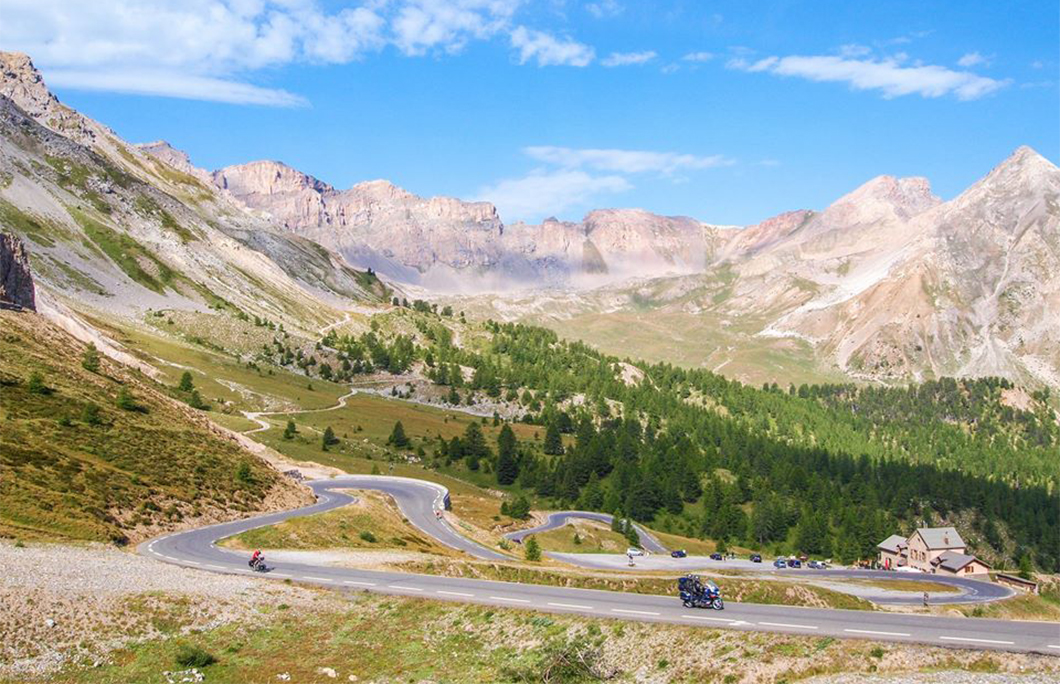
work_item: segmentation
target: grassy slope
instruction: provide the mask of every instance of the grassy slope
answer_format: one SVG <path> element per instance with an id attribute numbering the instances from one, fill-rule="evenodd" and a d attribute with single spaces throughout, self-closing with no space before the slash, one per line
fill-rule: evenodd
<path id="1" fill-rule="evenodd" d="M 674 576 L 651 575 L 633 575 L 618 573 L 573 571 L 566 567 L 457 561 L 441 559 L 435 561 L 418 561 L 399 564 L 401 568 L 411 572 L 460 577 L 472 577 L 514 582 L 672 596 L 676 593 Z M 716 581 L 726 600 L 764 604 L 786 605 L 863 610 L 871 610 L 875 607 L 868 601 L 838 591 L 806 584 L 717 575 L 701 571 L 702 577 Z"/>
<path id="2" fill-rule="evenodd" d="M 208 682 L 278 681 L 277 675 L 288 673 L 291 682 L 366 681 L 508 682 L 540 681 L 556 650 L 573 643 L 591 648 L 600 672 L 613 681 L 698 682 L 770 682 L 793 681 L 824 673 L 902 672 L 917 668 L 939 670 L 1057 672 L 1054 658 L 1007 656 L 908 645 L 878 644 L 868 641 L 845 641 L 810 636 L 756 633 L 550 615 L 410 599 L 361 595 L 344 608 L 330 604 L 310 609 L 269 610 L 240 623 L 181 636 L 174 628 L 168 639 L 151 641 L 117 650 L 103 666 L 73 665 L 47 679 L 58 684 L 123 684 L 130 681 L 161 681 L 160 672 L 185 669 L 175 661 L 180 648 L 193 645 L 216 657 L 218 662 L 203 669 Z M 318 668 L 333 669 L 335 678 Z M 592 681 L 580 677 L 561 681 Z"/>
<path id="3" fill-rule="evenodd" d="M 294 549 L 323 549 L 344 548 L 371 549 L 401 547 L 408 550 L 447 554 L 451 551 L 413 528 L 401 515 L 391 499 L 377 493 L 357 492 L 358 502 L 336 510 L 283 522 L 276 525 L 254 529 L 224 541 L 224 545 L 235 548 Z M 370 532 L 374 541 L 365 540 L 359 535 Z"/>
<path id="4" fill-rule="evenodd" d="M 0 485 L 0 535 L 91 540 L 138 538 L 178 523 L 183 518 L 229 514 L 262 508 L 267 491 L 285 481 L 254 457 L 210 429 L 209 424 L 194 412 L 166 398 L 152 382 L 104 359 L 99 374 L 83 370 L 80 360 L 84 346 L 35 314 L 0 312 L 0 376 L 3 380 L 0 410 L 4 427 L 0 435 L 0 460 L 5 474 Z M 120 387 L 131 392 L 141 410 L 123 410 L 115 406 Z M 90 425 L 81 417 L 87 404 L 97 405 L 102 425 Z M 43 378 L 48 393 L 30 392 L 28 378 L 36 371 Z M 236 476 L 244 462 L 249 469 L 244 480 Z"/>

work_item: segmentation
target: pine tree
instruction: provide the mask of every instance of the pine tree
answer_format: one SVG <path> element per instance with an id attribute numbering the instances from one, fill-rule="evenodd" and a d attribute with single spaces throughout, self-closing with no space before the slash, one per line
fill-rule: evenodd
<path id="1" fill-rule="evenodd" d="M 82 366 L 84 369 L 94 373 L 98 373 L 100 369 L 100 355 L 97 349 L 93 343 L 89 343 L 82 356 Z"/>
<path id="2" fill-rule="evenodd" d="M 512 485 L 519 476 L 519 466 L 516 457 L 517 440 L 511 427 L 506 423 L 502 427 L 497 439 L 497 450 L 498 456 L 496 473 L 498 485 Z"/>
<path id="3" fill-rule="evenodd" d="M 329 426 L 324 428 L 324 433 L 320 440 L 320 449 L 327 452 L 330 445 L 338 443 L 338 439 L 335 435 L 335 431 Z"/>
<path id="4" fill-rule="evenodd" d="M 547 427 L 543 447 L 544 453 L 550 455 L 562 455 L 564 451 L 561 434 L 559 427 L 555 421 L 550 421 Z"/>
<path id="5" fill-rule="evenodd" d="M 388 443 L 400 449 L 407 447 L 409 443 L 409 440 L 405 433 L 401 421 L 397 421 L 394 426 L 391 434 L 388 440 Z"/>
<path id="6" fill-rule="evenodd" d="M 293 419 L 288 419 L 285 429 L 283 433 L 283 438 L 286 440 L 290 440 L 294 438 L 298 431 L 295 423 Z"/>
<path id="7" fill-rule="evenodd" d="M 527 539 L 525 546 L 525 557 L 527 561 L 536 562 L 541 560 L 541 549 L 535 537 L 533 535 Z"/>
<path id="8" fill-rule="evenodd" d="M 178 384 L 178 390 L 182 392 L 191 392 L 194 388 L 193 378 L 190 371 L 185 371 L 182 375 Z"/>

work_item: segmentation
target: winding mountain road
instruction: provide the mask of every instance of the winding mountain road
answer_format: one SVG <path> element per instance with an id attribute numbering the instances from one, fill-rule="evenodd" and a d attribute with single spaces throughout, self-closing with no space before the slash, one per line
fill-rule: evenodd
<path id="1" fill-rule="evenodd" d="M 1060 656 L 1060 623 L 1026 622 L 737 603 L 728 603 L 724 611 L 685 609 L 675 597 L 604 591 L 303 564 L 278 561 L 261 577 L 292 580 L 339 589 L 356 589 L 381 593 L 596 617 L 758 631 L 929 644 L 939 646 L 1039 653 Z M 219 540 L 249 530 L 297 517 L 335 509 L 354 501 L 343 489 L 375 490 L 390 494 L 411 524 L 442 543 L 484 560 L 503 560 L 509 557 L 470 541 L 452 529 L 438 513 L 447 507 L 448 491 L 440 485 L 410 478 L 350 475 L 307 483 L 318 496 L 318 503 L 305 507 L 171 534 L 140 544 L 139 552 L 165 562 L 216 572 L 254 574 L 247 566 L 248 554 L 215 546 Z"/>
<path id="2" fill-rule="evenodd" d="M 582 511 L 563 511 L 550 513 L 545 523 L 536 527 L 508 533 L 503 536 L 507 539 L 521 543 L 526 537 L 555 529 L 561 528 L 574 519 L 583 519 L 612 525 L 613 516 L 608 514 Z M 668 554 L 669 550 L 643 527 L 638 524 L 634 523 L 642 547 L 652 553 L 661 554 Z"/>

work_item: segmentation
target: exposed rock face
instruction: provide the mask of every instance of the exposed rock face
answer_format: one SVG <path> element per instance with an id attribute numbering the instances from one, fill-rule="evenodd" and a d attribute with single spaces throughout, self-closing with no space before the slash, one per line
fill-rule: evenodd
<path id="1" fill-rule="evenodd" d="M 65 106 L 50 93 L 27 56 L 0 51 L 0 192 L 6 229 L 22 239 L 34 255 L 34 285 L 42 291 L 61 293 L 74 308 L 83 305 L 120 315 L 135 314 L 149 308 L 206 309 L 220 302 L 292 327 L 303 325 L 313 329 L 334 316 L 334 309 L 359 300 L 377 300 L 385 295 L 385 286 L 373 276 L 355 271 L 339 256 L 260 217 L 214 185 L 212 177 L 194 168 L 183 153 L 162 142 L 139 147 L 124 142 L 113 131 Z"/>
<path id="2" fill-rule="evenodd" d="M 720 238 L 711 226 L 686 217 L 661 217 L 639 209 L 593 211 L 580 224 L 549 219 L 537 226 L 518 223 L 505 227 L 493 204 L 442 197 L 422 198 L 382 180 L 365 182 L 343 191 L 278 162 L 264 161 L 224 168 L 212 174 L 215 183 L 251 208 L 268 213 L 288 229 L 340 251 L 352 265 L 368 266 L 397 279 L 440 289 L 530 287 L 561 284 L 587 286 L 623 278 L 702 270 L 712 259 Z"/>
<path id="3" fill-rule="evenodd" d="M 0 94 L 10 99 L 30 116 L 43 125 L 81 144 L 90 145 L 96 142 L 102 128 L 76 111 L 60 103 L 47 87 L 28 55 L 18 52 L 0 52 Z"/>
<path id="4" fill-rule="evenodd" d="M 0 305 L 7 309 L 16 307 L 36 311 L 35 292 L 28 255 L 22 242 L 19 238 L 4 232 L 0 232 Z"/>

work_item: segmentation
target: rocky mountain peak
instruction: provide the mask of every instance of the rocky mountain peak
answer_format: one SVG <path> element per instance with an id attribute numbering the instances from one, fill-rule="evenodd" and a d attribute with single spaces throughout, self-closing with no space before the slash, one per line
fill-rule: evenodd
<path id="1" fill-rule="evenodd" d="M 8 98 L 38 123 L 79 143 L 91 146 L 96 143 L 97 131 L 103 128 L 62 104 L 46 85 L 42 76 L 28 55 L 20 52 L 0 51 L 0 95 Z"/>
<path id="2" fill-rule="evenodd" d="M 34 65 L 30 57 L 26 53 L 0 51 L 0 94 L 10 98 L 23 109 L 28 112 L 32 110 L 54 105 L 58 103 L 57 99 L 48 89 L 40 73 Z"/>
<path id="3" fill-rule="evenodd" d="M 1057 166 L 1030 147 L 1025 145 L 1017 148 L 1014 152 L 991 171 L 980 183 L 992 185 L 1000 184 L 1014 189 L 1014 185 L 1025 184 L 1033 184 L 1045 178 L 1055 177 L 1060 171 Z"/>
<path id="4" fill-rule="evenodd" d="M 826 221 L 830 223 L 837 221 L 843 225 L 876 223 L 891 220 L 906 220 L 940 204 L 942 200 L 932 193 L 929 181 L 922 177 L 898 178 L 887 174 L 874 178 L 841 198 L 828 207 L 824 213 Z"/>
<path id="5" fill-rule="evenodd" d="M 316 178 L 278 161 L 261 160 L 242 164 L 225 167 L 213 173 L 214 182 L 223 189 L 228 190 L 238 197 L 257 195 L 281 195 L 287 193 L 295 193 L 307 190 L 317 193 L 331 192 L 335 189 Z"/>

